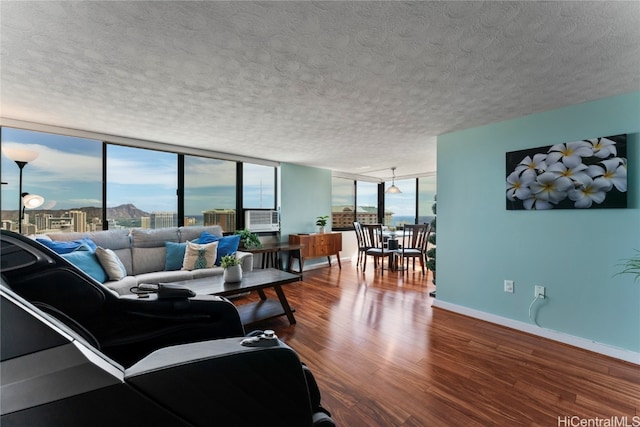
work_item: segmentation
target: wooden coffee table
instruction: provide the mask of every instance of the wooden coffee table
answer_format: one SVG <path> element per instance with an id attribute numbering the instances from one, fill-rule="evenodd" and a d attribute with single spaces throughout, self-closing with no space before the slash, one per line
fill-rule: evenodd
<path id="1" fill-rule="evenodd" d="M 260 297 L 259 301 L 237 306 L 243 325 L 249 325 L 264 320 L 280 316 L 286 315 L 291 325 L 295 324 L 296 320 L 293 314 L 295 310 L 291 308 L 282 289 L 282 285 L 296 282 L 301 280 L 301 276 L 277 269 L 268 268 L 254 270 L 250 272 L 244 272 L 242 282 L 232 283 L 225 283 L 222 275 L 176 282 L 171 282 L 172 284 L 191 289 L 197 294 L 229 296 L 252 291 L 256 291 Z M 279 300 L 268 299 L 263 290 L 267 288 L 273 288 Z"/>

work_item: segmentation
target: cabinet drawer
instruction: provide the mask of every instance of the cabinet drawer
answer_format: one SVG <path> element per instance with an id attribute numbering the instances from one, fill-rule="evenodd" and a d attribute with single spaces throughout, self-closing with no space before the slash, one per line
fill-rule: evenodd
<path id="1" fill-rule="evenodd" d="M 342 249 L 342 237 L 341 233 L 318 233 L 320 234 L 298 235 L 289 235 L 289 242 L 292 244 L 300 244 L 305 246 L 301 251 L 302 256 L 306 258 L 323 257 L 336 254 Z"/>

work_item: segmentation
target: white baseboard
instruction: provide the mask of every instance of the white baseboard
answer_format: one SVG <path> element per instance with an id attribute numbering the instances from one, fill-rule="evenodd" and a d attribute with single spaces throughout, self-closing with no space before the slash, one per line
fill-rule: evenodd
<path id="1" fill-rule="evenodd" d="M 566 344 L 615 358 L 635 364 L 640 365 L 640 353 L 578 337 L 564 333 L 548 329 L 481 311 L 435 299 L 432 306 L 450 311 L 496 324 L 538 336 L 546 338 Z"/>

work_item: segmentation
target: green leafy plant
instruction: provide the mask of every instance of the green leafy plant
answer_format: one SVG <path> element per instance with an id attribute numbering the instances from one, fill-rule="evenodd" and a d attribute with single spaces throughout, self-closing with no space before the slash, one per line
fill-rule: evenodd
<path id="1" fill-rule="evenodd" d="M 430 270 L 435 272 L 436 268 L 436 249 L 437 248 L 433 247 L 428 250 L 426 254 L 428 259 L 427 258 L 426 268 Z"/>
<path id="2" fill-rule="evenodd" d="M 636 256 L 631 258 L 625 259 L 623 263 L 619 265 L 624 267 L 623 270 L 615 275 L 627 274 L 631 274 L 636 276 L 634 280 L 636 282 L 640 282 L 640 250 L 636 250 Z"/>
<path id="3" fill-rule="evenodd" d="M 316 220 L 316 225 L 321 227 L 325 227 L 328 221 L 329 217 L 330 216 L 324 215 L 326 216 L 318 216 Z"/>
<path id="4" fill-rule="evenodd" d="M 241 246 L 247 249 L 256 248 L 261 248 L 262 244 L 259 239 L 258 235 L 245 228 L 244 230 L 236 230 L 235 234 L 240 235 L 240 242 Z"/>
<path id="5" fill-rule="evenodd" d="M 231 254 L 225 255 L 221 257 L 221 266 L 224 268 L 232 267 L 233 266 L 240 265 L 240 260 L 237 258 L 235 253 Z"/>
<path id="6" fill-rule="evenodd" d="M 426 265 L 428 270 L 435 272 L 436 268 L 436 247 L 435 249 L 436 241 L 436 218 L 435 215 L 430 224 L 431 227 L 429 236 L 428 237 L 428 242 L 434 246 L 429 249 L 426 254 L 427 256 L 427 263 Z M 434 196 L 434 203 L 432 206 L 432 211 L 436 216 L 436 196 Z"/>

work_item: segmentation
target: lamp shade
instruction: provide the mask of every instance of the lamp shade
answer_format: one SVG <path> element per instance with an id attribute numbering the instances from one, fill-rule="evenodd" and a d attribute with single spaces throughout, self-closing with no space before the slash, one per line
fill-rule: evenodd
<path id="1" fill-rule="evenodd" d="M 34 209 L 39 207 L 43 205 L 45 199 L 41 196 L 33 194 L 28 194 L 28 193 L 23 196 L 23 204 L 25 208 L 30 209 Z"/>
<path id="2" fill-rule="evenodd" d="M 389 193 L 393 194 L 402 193 L 402 191 L 394 184 L 392 184 L 385 192 L 385 193 Z"/>
<path id="3" fill-rule="evenodd" d="M 34 160 L 38 157 L 39 153 L 37 151 L 25 149 L 14 147 L 3 147 L 2 152 L 10 159 L 17 162 L 22 162 L 26 163 L 30 162 Z"/>

